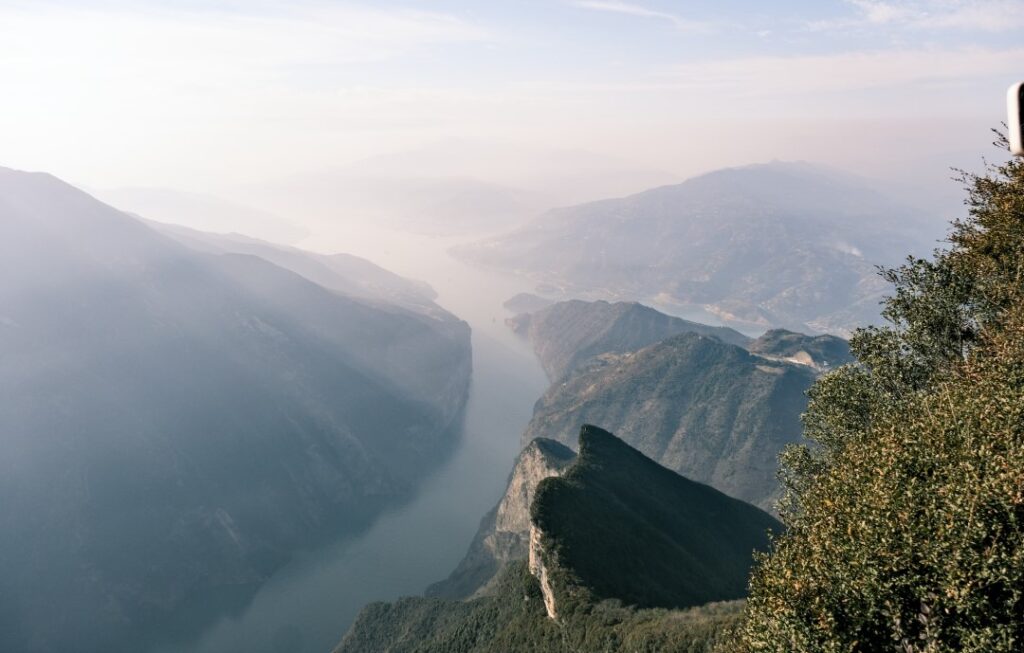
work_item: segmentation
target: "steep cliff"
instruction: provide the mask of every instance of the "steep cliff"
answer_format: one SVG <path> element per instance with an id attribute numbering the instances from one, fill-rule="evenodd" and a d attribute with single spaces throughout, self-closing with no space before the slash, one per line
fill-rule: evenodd
<path id="1" fill-rule="evenodd" d="M 480 527 L 465 557 L 447 579 L 429 587 L 424 594 L 444 598 L 459 599 L 486 594 L 493 590 L 494 581 L 509 562 L 526 559 L 528 553 L 530 526 L 529 511 L 536 487 L 543 479 L 561 474 L 576 456 L 572 450 L 555 441 L 539 438 L 529 443 L 518 456 L 506 490 L 498 504 L 482 519 Z"/>
<path id="2" fill-rule="evenodd" d="M 753 550 L 767 550 L 770 532 L 780 530 L 780 524 L 765 512 L 703 484 L 692 481 L 662 467 L 605 430 L 586 425 L 579 432 L 579 453 L 575 462 L 563 475 L 542 480 L 531 507 L 532 542 L 530 566 L 542 581 L 549 616 L 558 617 L 605 599 L 617 599 L 630 606 L 680 608 L 745 597 Z"/>
<path id="3" fill-rule="evenodd" d="M 659 653 L 708 650 L 736 620 L 739 603 L 731 600 L 743 597 L 754 551 L 767 548 L 769 531 L 777 531 L 781 525 L 763 511 L 666 470 L 602 429 L 587 426 L 580 432 L 581 453 L 561 474 L 550 475 L 538 484 L 532 504 L 526 559 L 508 563 L 492 583 L 488 594 L 465 601 L 413 598 L 367 606 L 337 648 L 335 653 L 424 653 L 442 651 L 453 653 L 588 653 L 628 651 Z"/>

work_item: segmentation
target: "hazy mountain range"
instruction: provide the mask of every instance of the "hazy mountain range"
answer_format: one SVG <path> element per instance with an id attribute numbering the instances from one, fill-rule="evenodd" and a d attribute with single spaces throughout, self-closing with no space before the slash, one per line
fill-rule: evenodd
<path id="1" fill-rule="evenodd" d="M 749 328 L 782 327 L 801 331 L 847 333 L 850 329 L 879 320 L 879 301 L 887 285 L 877 276 L 876 265 L 896 265 L 910 252 L 927 255 L 944 233 L 942 222 L 891 200 L 862 179 L 805 163 L 772 163 L 712 172 L 680 183 L 627 196 L 556 209 L 511 232 L 453 250 L 456 255 L 475 264 L 513 271 L 534 279 L 549 296 L 643 300 L 710 312 L 726 323 Z"/>
<path id="2" fill-rule="evenodd" d="M 494 233 L 524 223 L 548 208 L 597 199 L 608 195 L 629 193 L 678 180 L 672 174 L 583 150 L 552 150 L 497 143 L 482 143 L 459 139 L 451 139 L 411 149 L 376 156 L 319 172 L 272 180 L 243 189 L 244 194 L 284 214 L 300 216 L 324 223 L 354 221 L 424 234 L 456 236 Z"/>
<path id="3" fill-rule="evenodd" d="M 359 257 L 343 253 L 319 254 L 238 234 L 217 234 L 199 231 L 176 225 L 148 221 L 154 229 L 195 250 L 218 254 L 244 254 L 256 256 L 285 269 L 290 270 L 324 287 L 342 294 L 371 302 L 396 304 L 407 309 L 444 318 L 446 314 L 434 303 L 437 293 L 426 283 L 402 277 Z"/>
<path id="4" fill-rule="evenodd" d="M 153 220 L 201 229 L 208 232 L 246 234 L 281 243 L 295 243 L 309 234 L 308 230 L 286 218 L 268 211 L 207 194 L 164 188 L 141 187 L 111 188 L 90 191 L 99 199 L 121 210 Z"/>
<path id="5" fill-rule="evenodd" d="M 132 651 L 162 636 L 187 637 L 190 627 L 239 604 L 297 551 L 360 528 L 384 506 L 409 495 L 418 480 L 446 455 L 458 437 L 471 367 L 468 325 L 430 304 L 421 285 L 399 282 L 381 271 L 374 273 L 418 297 L 419 311 L 397 304 L 385 292 L 372 300 L 343 294 L 293 270 L 329 270 L 331 280 L 366 291 L 367 262 L 352 268 L 294 250 L 249 249 L 197 234 L 173 238 L 47 175 L 0 169 L 0 443 L 0 624 L 0 649 L 14 651 Z M 206 244 L 192 248 L 182 242 L 193 238 Z"/>

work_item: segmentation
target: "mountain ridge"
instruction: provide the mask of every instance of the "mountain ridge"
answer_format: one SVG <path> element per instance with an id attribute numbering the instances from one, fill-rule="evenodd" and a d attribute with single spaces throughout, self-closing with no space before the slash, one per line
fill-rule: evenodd
<path id="1" fill-rule="evenodd" d="M 681 333 L 697 333 L 717 338 L 728 343 L 746 345 L 752 339 L 728 327 L 714 327 L 670 316 L 636 302 L 617 302 L 568 300 L 545 307 L 531 313 L 518 315 L 505 321 L 516 333 L 526 338 L 533 344 L 536 355 L 551 381 L 556 381 L 598 354 L 621 353 L 638 349 Z"/>
<path id="2" fill-rule="evenodd" d="M 704 650 L 723 638 L 739 615 L 740 602 L 725 600 L 743 596 L 754 551 L 768 547 L 768 534 L 781 526 L 765 512 L 663 468 L 606 431 L 587 425 L 579 430 L 583 445 L 580 455 L 563 473 L 540 480 L 530 507 L 530 548 L 528 561 L 509 561 L 494 580 L 489 592 L 460 601 L 413 597 L 366 606 L 334 651 L 338 653 L 423 653 L 440 651 L 463 653 L 549 651 L 556 653 L 588 653 L 633 650 L 653 651 Z M 687 591 L 671 590 L 681 577 Z M 677 609 L 673 605 L 702 605 Z M 594 555 L 604 561 L 594 566 Z"/>

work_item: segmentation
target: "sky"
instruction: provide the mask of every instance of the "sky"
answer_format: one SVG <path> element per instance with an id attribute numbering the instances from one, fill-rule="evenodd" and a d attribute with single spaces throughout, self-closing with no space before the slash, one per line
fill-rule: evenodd
<path id="1" fill-rule="evenodd" d="M 587 150 L 682 176 L 716 167 L 776 158 L 818 160 L 864 172 L 904 171 L 911 160 L 953 165 L 988 154 L 989 130 L 1003 120 L 1005 88 L 1024 75 L 1024 0 L 820 0 L 816 1 L 524 0 L 509 2 L 446 0 L 339 2 L 324 0 L 135 0 L 0 0 L 0 166 L 47 171 L 90 187 L 154 186 L 211 192 L 344 166 L 372 156 L 458 140 L 476 143 Z"/>

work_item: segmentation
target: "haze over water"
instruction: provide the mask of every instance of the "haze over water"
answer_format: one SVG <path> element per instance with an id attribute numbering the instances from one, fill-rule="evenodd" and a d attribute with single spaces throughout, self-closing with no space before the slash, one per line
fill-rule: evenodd
<path id="1" fill-rule="evenodd" d="M 529 289 L 523 281 L 466 267 L 444 253 L 450 240 L 380 232 L 360 244 L 354 235 L 341 232 L 332 237 L 314 236 L 304 245 L 330 252 L 333 242 L 346 242 L 345 251 L 366 256 L 396 271 L 431 283 L 439 295 L 438 304 L 471 323 L 474 367 L 463 440 L 451 459 L 428 479 L 410 502 L 381 516 L 365 534 L 300 556 L 273 577 L 240 615 L 223 618 L 193 642 L 183 642 L 179 648 L 159 648 L 160 653 L 182 652 L 319 653 L 330 650 L 340 639 L 358 612 L 369 602 L 421 594 L 428 584 L 444 579 L 463 556 L 484 514 L 497 502 L 519 448 L 519 438 L 532 413 L 533 404 L 548 384 L 527 343 L 518 340 L 502 322 L 506 313 L 500 304 L 514 293 Z"/>

